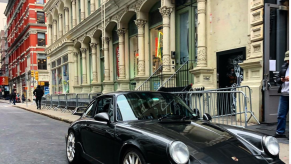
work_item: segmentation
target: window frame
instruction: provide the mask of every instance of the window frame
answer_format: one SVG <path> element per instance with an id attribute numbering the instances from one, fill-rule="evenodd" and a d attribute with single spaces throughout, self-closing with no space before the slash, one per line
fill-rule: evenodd
<path id="1" fill-rule="evenodd" d="M 44 4 L 44 0 L 36 0 L 36 4 L 42 4 L 43 5 Z M 42 2 L 37 2 L 40 1 Z"/>
<path id="2" fill-rule="evenodd" d="M 37 11 L 36 14 L 37 12 L 37 23 L 40 24 L 45 24 L 45 13 L 41 11 Z M 41 13 L 43 14 L 43 22 L 39 22 L 39 18 L 38 20 L 39 16 L 38 18 L 40 12 Z"/>
<path id="3" fill-rule="evenodd" d="M 45 33 L 42 32 L 38 32 L 37 35 L 37 45 L 40 46 L 46 46 L 46 38 Z M 44 39 L 44 43 L 40 45 L 40 43 L 39 34 L 43 34 L 44 38 L 43 41 Z"/>
<path id="4" fill-rule="evenodd" d="M 94 115 L 96 111 L 95 105 L 96 107 L 96 101 L 97 103 L 96 99 L 92 101 L 88 106 L 86 110 L 83 114 L 82 117 L 87 118 L 94 118 L 95 115 Z M 89 112 L 89 109 L 91 105 L 93 105 L 91 110 L 95 110 L 93 112 L 93 116 L 91 117 L 92 116 L 88 117 L 87 113 Z"/>
<path id="5" fill-rule="evenodd" d="M 116 112 L 115 108 L 116 110 L 115 105 L 115 96 L 109 95 L 105 95 L 100 97 L 99 97 L 95 99 L 97 103 L 95 105 L 95 110 L 94 115 L 99 114 L 97 113 L 98 111 L 98 104 L 101 99 L 110 98 L 111 98 L 111 100 L 110 104 L 111 104 L 113 104 L 112 106 L 113 110 L 112 108 L 113 112 L 113 122 L 116 122 L 115 115 L 116 117 L 115 110 Z M 112 120 L 111 122 L 110 118 L 109 114 L 108 114 L 110 122 L 112 123 Z M 110 110 L 111 105 L 109 107 Z M 98 113 L 103 113 L 101 112 L 100 112 Z"/>

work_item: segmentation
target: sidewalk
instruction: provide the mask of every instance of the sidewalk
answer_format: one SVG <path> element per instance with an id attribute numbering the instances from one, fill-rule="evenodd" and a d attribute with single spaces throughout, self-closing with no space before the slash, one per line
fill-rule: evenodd
<path id="1" fill-rule="evenodd" d="M 51 109 L 51 110 L 44 109 L 38 110 L 35 104 L 34 104 L 30 102 L 29 102 L 27 107 L 26 104 L 27 103 L 16 103 L 15 107 L 22 108 L 22 109 L 36 113 L 47 116 L 51 118 L 55 119 L 69 123 L 71 123 L 79 118 L 80 118 L 80 116 L 72 115 L 71 113 L 67 112 L 61 112 L 60 109 L 57 111 Z M 9 104 L 9 100 L 0 100 L 0 103 L 5 103 Z"/>
<path id="2" fill-rule="evenodd" d="M 68 112 L 62 112 L 59 110 L 57 111 L 44 109 L 38 110 L 36 109 L 36 105 L 30 102 L 27 107 L 25 103 L 16 103 L 15 107 L 22 108 L 22 109 L 36 113 L 47 116 L 51 118 L 63 121 L 69 123 L 71 123 L 79 118 L 81 116 L 75 116 Z M 269 135 L 273 136 L 276 130 L 276 124 L 268 124 L 252 125 L 250 123 L 247 129 L 250 129 Z M 280 144 L 280 159 L 287 164 L 289 164 L 289 140 L 281 138 L 278 140 Z M 9 100 L 0 100 L 0 103 L 5 103 L 9 104 Z M 286 133 L 289 138 L 289 122 L 287 124 L 287 128 L 285 129 L 288 129 Z"/>

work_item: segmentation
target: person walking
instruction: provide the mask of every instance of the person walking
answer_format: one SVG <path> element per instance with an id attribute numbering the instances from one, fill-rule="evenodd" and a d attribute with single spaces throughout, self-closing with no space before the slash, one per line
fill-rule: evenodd
<path id="1" fill-rule="evenodd" d="M 285 58 L 284 59 L 285 63 L 283 64 L 276 81 L 280 86 L 278 92 L 279 93 L 281 93 L 278 109 L 278 115 L 277 119 L 278 119 L 277 127 L 275 137 L 280 138 L 284 138 L 286 137 L 285 133 L 286 123 L 286 117 L 288 113 L 289 109 L 289 52 L 288 50 L 285 54 Z"/>
<path id="2" fill-rule="evenodd" d="M 41 109 L 41 101 L 43 94 L 44 96 L 44 92 L 41 88 L 39 84 L 37 87 L 33 92 L 34 96 L 36 97 L 36 101 L 37 109 Z"/>
<path id="3" fill-rule="evenodd" d="M 13 92 L 11 95 L 12 100 L 14 105 L 17 105 L 15 104 L 16 102 L 16 90 L 14 91 Z"/>

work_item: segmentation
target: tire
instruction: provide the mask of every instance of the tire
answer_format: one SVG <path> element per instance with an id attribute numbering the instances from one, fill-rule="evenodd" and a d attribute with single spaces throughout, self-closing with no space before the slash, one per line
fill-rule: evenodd
<path id="1" fill-rule="evenodd" d="M 68 137 L 67 136 L 66 147 L 66 153 L 67 159 L 69 164 L 77 164 L 81 163 L 82 159 L 81 161 L 80 151 L 81 153 L 80 148 L 80 147 L 76 145 L 76 141 L 75 134 L 71 131 L 70 130 Z"/>
<path id="2" fill-rule="evenodd" d="M 146 164 L 145 160 L 143 156 L 138 149 L 134 148 L 130 148 L 128 149 L 127 149 L 123 155 L 121 162 L 121 164 L 128 164 L 126 163 L 133 164 Z M 135 161 L 138 160 L 140 162 Z M 134 161 L 132 161 L 133 159 Z"/>

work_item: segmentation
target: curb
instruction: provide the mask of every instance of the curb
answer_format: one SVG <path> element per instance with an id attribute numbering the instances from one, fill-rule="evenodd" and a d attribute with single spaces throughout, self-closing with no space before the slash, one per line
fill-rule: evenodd
<path id="1" fill-rule="evenodd" d="M 23 109 L 34 113 L 49 117 L 56 120 L 62 121 L 67 123 L 71 123 L 74 122 L 67 119 L 65 119 L 55 116 L 40 112 L 28 109 L 23 107 L 17 106 L 15 106 L 15 107 Z"/>
<path id="2" fill-rule="evenodd" d="M 31 110 L 24 107 L 19 106 L 15 105 L 16 106 L 12 106 L 15 107 L 26 110 L 27 111 L 31 112 L 45 116 L 49 117 L 56 120 L 62 121 L 67 123 L 71 123 L 74 122 L 67 119 L 64 119 L 59 117 L 44 113 L 37 111 Z M 0 103 L 5 103 L 9 104 L 11 103 L 5 102 L 0 101 Z"/>

